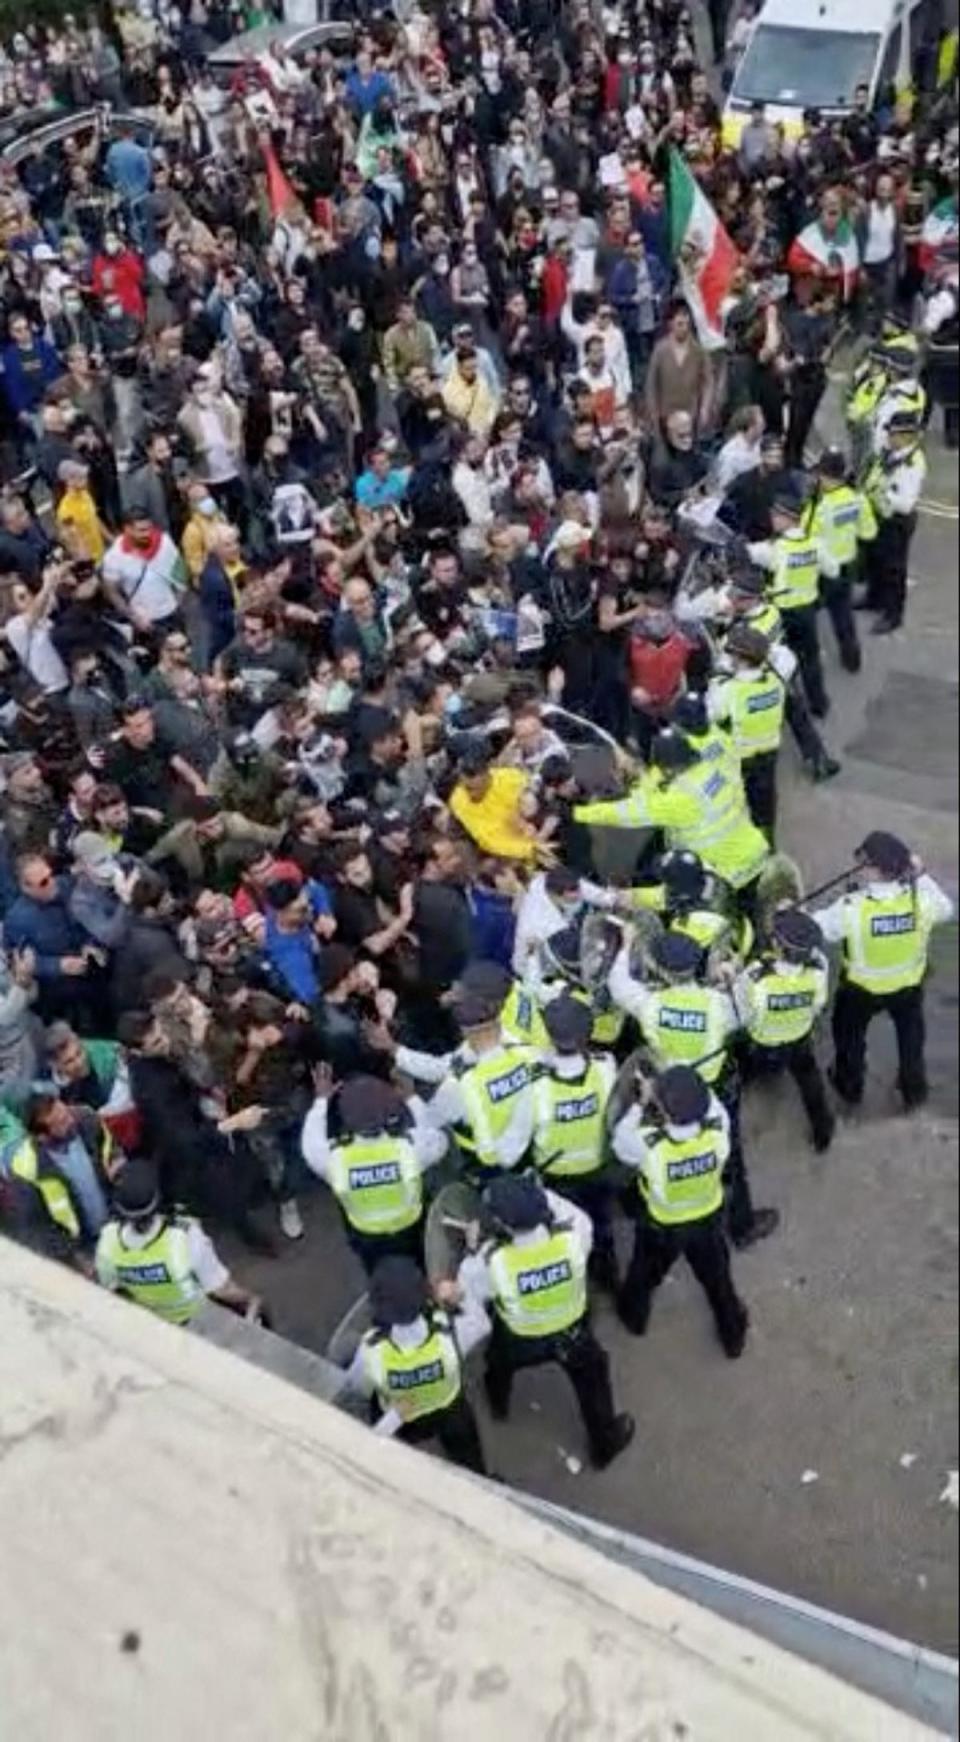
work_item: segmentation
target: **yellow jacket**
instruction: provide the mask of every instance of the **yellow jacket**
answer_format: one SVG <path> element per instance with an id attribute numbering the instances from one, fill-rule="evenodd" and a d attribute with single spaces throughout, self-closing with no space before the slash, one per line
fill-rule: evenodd
<path id="1" fill-rule="evenodd" d="M 458 783 L 450 796 L 449 809 L 464 830 L 483 852 L 499 857 L 533 863 L 536 856 L 536 842 L 522 830 L 519 803 L 526 785 L 526 777 L 521 771 L 509 768 L 495 768 L 490 771 L 490 786 L 480 801 L 473 800 L 464 785 Z"/>
<path id="2" fill-rule="evenodd" d="M 98 564 L 102 561 L 107 545 L 94 498 L 88 489 L 68 485 L 56 507 L 55 516 L 58 526 L 71 526 L 82 543 L 89 559 Z"/>
<path id="3" fill-rule="evenodd" d="M 479 372 L 472 383 L 465 382 L 458 369 L 454 368 L 444 385 L 442 395 L 446 409 L 451 416 L 466 424 L 471 432 L 478 435 L 488 435 L 497 417 L 497 403 L 495 397 Z"/>
<path id="4" fill-rule="evenodd" d="M 216 532 L 227 523 L 226 517 L 219 511 L 213 515 L 207 515 L 196 512 L 192 513 L 185 526 L 181 541 L 181 549 L 191 584 L 197 584 L 207 559 L 214 549 Z"/>

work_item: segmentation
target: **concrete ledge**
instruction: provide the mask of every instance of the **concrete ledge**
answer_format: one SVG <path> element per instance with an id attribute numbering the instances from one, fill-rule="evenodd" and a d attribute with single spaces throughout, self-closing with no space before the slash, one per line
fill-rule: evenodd
<path id="1" fill-rule="evenodd" d="M 495 1492 L 403 1447 L 380 1442 L 348 1418 L 281 1380 L 92 1288 L 73 1275 L 0 1240 L 0 1541 L 0 1678 L 3 1734 L 34 1742 L 60 1734 L 98 1742 L 192 1736 L 205 1726 L 238 1742 L 449 1742 L 488 1742 L 499 1734 L 558 1742 L 776 1741 L 903 1742 L 935 1733 L 521 1513 Z"/>

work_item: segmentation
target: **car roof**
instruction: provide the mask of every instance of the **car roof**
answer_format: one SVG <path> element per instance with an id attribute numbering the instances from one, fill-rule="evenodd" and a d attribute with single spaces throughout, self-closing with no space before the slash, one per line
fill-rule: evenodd
<path id="1" fill-rule="evenodd" d="M 884 32 L 908 10 L 903 0 L 766 0 L 756 25 L 828 32 L 846 32 L 860 35 Z"/>
<path id="2" fill-rule="evenodd" d="M 19 129 L 12 138 L 0 144 L 0 158 L 15 165 L 32 154 L 69 137 L 92 130 L 99 124 L 103 137 L 109 138 L 125 125 L 132 126 L 143 144 L 150 145 L 156 128 L 150 113 L 114 112 L 106 106 L 78 110 L 61 109 L 52 113 L 39 111 L 36 123 L 28 129 Z"/>
<path id="3" fill-rule="evenodd" d="M 353 24 L 347 20 L 331 20 L 308 26 L 283 23 L 263 25 L 239 34 L 212 51 L 207 58 L 210 66 L 215 69 L 240 65 L 249 58 L 255 59 L 268 52 L 273 44 L 279 43 L 295 55 L 316 48 L 338 45 L 349 45 L 353 38 Z"/>

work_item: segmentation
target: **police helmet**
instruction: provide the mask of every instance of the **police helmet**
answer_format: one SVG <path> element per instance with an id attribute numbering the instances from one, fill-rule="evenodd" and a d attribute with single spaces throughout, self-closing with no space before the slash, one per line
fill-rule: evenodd
<path id="1" fill-rule="evenodd" d="M 735 594 L 751 599 L 759 599 L 764 598 L 769 581 L 768 574 L 757 566 L 743 565 L 735 569 L 730 576 L 730 587 Z"/>
<path id="2" fill-rule="evenodd" d="M 576 981 L 580 976 L 581 954 L 581 925 L 575 922 L 552 934 L 543 944 L 543 952 L 547 966 L 553 969 L 566 979 Z"/>
<path id="3" fill-rule="evenodd" d="M 565 992 L 545 1005 L 543 1019 L 550 1039 L 558 1053 L 575 1054 L 584 1051 L 589 1044 L 592 1028 L 592 1017 L 589 1007 Z"/>
<path id="4" fill-rule="evenodd" d="M 340 1091 L 338 1103 L 342 1126 L 353 1135 L 375 1135 L 389 1129 L 398 1129 L 403 1123 L 405 1107 L 402 1097 L 394 1087 L 370 1075 L 359 1075 L 350 1079 Z"/>
<path id="5" fill-rule="evenodd" d="M 709 719 L 705 697 L 701 693 L 689 692 L 679 696 L 672 709 L 672 722 L 679 730 L 694 736 L 703 736 L 709 730 Z"/>
<path id="6" fill-rule="evenodd" d="M 905 878 L 911 870 L 911 851 L 903 841 L 891 833 L 883 831 L 873 831 L 865 839 L 857 851 L 857 858 L 865 864 L 875 867 L 881 874 L 894 878 Z"/>
<path id="7" fill-rule="evenodd" d="M 655 966 L 666 976 L 672 979 L 694 976 L 699 971 L 702 960 L 702 950 L 695 940 L 681 932 L 665 931 L 654 939 L 650 953 Z"/>
<path id="8" fill-rule="evenodd" d="M 113 1183 L 112 1198 L 115 1210 L 121 1218 L 135 1220 L 148 1216 L 158 1208 L 160 1201 L 160 1191 L 158 1173 L 153 1163 L 143 1158 L 132 1158 L 125 1163 Z"/>
<path id="9" fill-rule="evenodd" d="M 772 924 L 772 935 L 775 943 L 788 959 L 807 961 L 824 946 L 823 934 L 817 922 L 797 906 L 788 906 L 774 913 Z"/>
<path id="10" fill-rule="evenodd" d="M 502 1005 L 510 992 L 511 980 L 510 972 L 495 960 L 477 960 L 468 964 L 456 983 L 455 992 L 455 1002 L 471 997 L 476 997 Z"/>
<path id="11" fill-rule="evenodd" d="M 500 997 L 492 997 L 484 994 L 468 991 L 457 997 L 454 1007 L 454 1012 L 461 1031 L 467 1034 L 473 1031 L 487 1027 L 497 1020 L 503 1001 Z"/>
<path id="12" fill-rule="evenodd" d="M 887 364 L 892 373 L 898 375 L 908 376 L 914 373 L 917 363 L 917 356 L 915 350 L 911 347 L 902 343 L 892 343 L 884 346 L 884 353 Z"/>
<path id="13" fill-rule="evenodd" d="M 791 487 L 778 492 L 773 503 L 774 511 L 784 516 L 793 519 L 799 519 L 803 511 L 804 503 L 802 497 L 798 491 Z"/>
<path id="14" fill-rule="evenodd" d="M 508 1229 L 518 1232 L 530 1231 L 549 1219 L 549 1207 L 545 1192 L 539 1181 L 529 1175 L 517 1176 L 506 1175 L 491 1183 L 484 1195 L 486 1206 L 494 1219 Z"/>
<path id="15" fill-rule="evenodd" d="M 388 1330 L 394 1325 L 409 1325 L 422 1314 L 427 1303 L 428 1293 L 426 1279 L 413 1259 L 400 1255 L 386 1256 L 378 1262 L 371 1276 L 370 1289 L 371 1314 L 375 1325 L 382 1330 Z"/>
<path id="16" fill-rule="evenodd" d="M 748 623 L 740 622 L 732 625 L 726 638 L 725 647 L 727 652 L 735 658 L 744 660 L 751 665 L 761 666 L 769 656 L 770 644 L 768 637 Z"/>
<path id="17" fill-rule="evenodd" d="M 894 412 L 887 425 L 887 433 L 891 436 L 905 435 L 914 436 L 920 433 L 921 421 L 917 412 L 906 409 Z"/>
<path id="18" fill-rule="evenodd" d="M 841 449 L 834 447 L 824 449 L 818 460 L 817 468 L 821 476 L 831 481 L 840 482 L 844 481 L 848 474 L 848 463 L 846 457 Z"/>
<path id="19" fill-rule="evenodd" d="M 678 771 L 689 767 L 697 760 L 696 753 L 679 730 L 669 727 L 659 731 L 653 739 L 650 752 L 650 760 L 653 765 L 663 770 Z"/>
<path id="20" fill-rule="evenodd" d="M 672 905 L 695 901 L 701 898 L 706 886 L 706 874 L 702 862 L 696 854 L 683 850 L 675 850 L 664 855 L 660 861 L 659 872 L 667 892 L 668 902 Z"/>
<path id="21" fill-rule="evenodd" d="M 677 1125 L 700 1124 L 706 1117 L 710 1102 L 710 1090 L 693 1066 L 672 1066 L 657 1076 L 655 1083 L 656 1096 L 662 1111 L 668 1121 Z"/>

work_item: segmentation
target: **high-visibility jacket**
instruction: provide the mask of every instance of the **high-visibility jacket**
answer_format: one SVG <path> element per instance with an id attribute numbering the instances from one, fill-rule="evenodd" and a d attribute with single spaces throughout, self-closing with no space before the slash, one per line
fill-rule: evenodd
<path id="1" fill-rule="evenodd" d="M 929 943 L 934 922 L 929 910 L 915 889 L 906 886 L 890 896 L 879 898 L 866 891 L 852 894 L 844 901 L 844 971 L 847 981 L 877 995 L 885 995 L 918 985 L 926 973 Z"/>
<path id="2" fill-rule="evenodd" d="M 872 503 L 864 492 L 845 483 L 824 491 L 816 502 L 810 521 L 810 532 L 821 541 L 842 569 L 847 570 L 857 558 L 859 542 L 871 542 L 877 535 L 877 522 Z"/>
<path id="3" fill-rule="evenodd" d="M 656 827 L 666 831 L 670 847 L 696 852 L 706 867 L 737 890 L 756 878 L 770 852 L 769 842 L 751 821 L 740 779 L 734 781 L 719 770 L 694 766 L 668 781 L 649 771 L 622 801 L 604 801 L 575 806 L 574 819 L 589 825 L 633 828 Z"/>
<path id="4" fill-rule="evenodd" d="M 468 1123 L 455 1129 L 457 1144 L 467 1157 L 485 1167 L 499 1167 L 496 1143 L 507 1132 L 516 1114 L 518 1097 L 531 1095 L 537 1059 L 531 1048 L 506 1044 L 471 1064 L 456 1067 Z"/>
<path id="5" fill-rule="evenodd" d="M 124 1224 L 115 1220 L 107 1223 L 100 1233 L 95 1258 L 113 1271 L 119 1290 L 144 1307 L 170 1322 L 184 1324 L 194 1317 L 206 1296 L 193 1271 L 189 1249 L 190 1219 L 175 1217 L 163 1221 L 156 1235 L 146 1244 L 127 1246 L 123 1238 Z"/>
<path id="6" fill-rule="evenodd" d="M 679 1064 L 695 1068 L 707 1083 L 717 1082 L 727 1063 L 727 1043 L 732 1038 L 729 998 L 717 988 L 689 983 L 650 989 L 645 997 L 640 1022 L 643 1038 L 651 1053 L 658 1072 Z"/>
<path id="7" fill-rule="evenodd" d="M 869 423 L 879 404 L 887 387 L 889 379 L 886 367 L 877 359 L 867 357 L 853 375 L 846 408 L 847 421 L 854 426 L 863 426 Z"/>
<path id="8" fill-rule="evenodd" d="M 534 1157 L 536 1165 L 548 1173 L 550 1179 L 588 1175 L 602 1168 L 605 1158 L 605 1113 L 614 1078 L 612 1061 L 593 1059 L 588 1061 L 583 1075 L 575 1080 L 546 1071 L 534 1085 L 535 1128 L 534 1135 Z"/>
<path id="9" fill-rule="evenodd" d="M 421 1173 L 413 1147 L 406 1139 L 385 1133 L 381 1136 L 360 1137 L 332 1146 L 328 1169 L 328 1181 L 350 1226 L 363 1236 L 393 1235 L 413 1225 L 420 1219 L 423 1208 L 423 1194 Z"/>
<path id="10" fill-rule="evenodd" d="M 383 1411 L 395 1410 L 407 1424 L 451 1407 L 462 1393 L 462 1364 L 452 1325 L 446 1314 L 434 1312 L 429 1321 L 429 1331 L 425 1341 L 415 1348 L 401 1348 L 391 1341 L 389 1334 L 374 1331 L 367 1334 L 362 1344 L 364 1366 Z"/>
<path id="11" fill-rule="evenodd" d="M 749 674 L 733 675 L 723 683 L 720 695 L 731 725 L 733 743 L 742 762 L 761 755 L 776 752 L 780 745 L 785 718 L 787 692 L 783 681 L 772 667 L 765 666 Z"/>
<path id="12" fill-rule="evenodd" d="M 534 1241 L 507 1242 L 495 1248 L 487 1263 L 495 1313 L 511 1333 L 522 1338 L 554 1337 L 575 1326 L 585 1315 L 587 1304 L 587 1261 L 579 1241 L 569 1229 L 553 1228 Z"/>
<path id="13" fill-rule="evenodd" d="M 592 1017 L 591 1044 L 600 1048 L 609 1048 L 617 1043 L 625 1022 L 624 1014 L 607 1000 L 602 992 L 592 995 L 581 987 L 568 987 L 565 982 L 545 982 L 538 997 L 529 987 L 517 982 L 513 985 L 500 1014 L 500 1030 L 505 1041 L 549 1051 L 551 1043 L 542 1012 L 550 998 L 565 990 L 577 1001 L 590 1008 Z"/>
<path id="14" fill-rule="evenodd" d="M 896 487 L 898 475 L 906 468 L 918 475 L 922 486 L 927 474 L 927 461 L 922 448 L 918 443 L 917 447 L 895 455 L 879 456 L 874 460 L 866 476 L 865 487 L 880 523 L 889 520 L 899 511 L 896 505 Z"/>
<path id="15" fill-rule="evenodd" d="M 821 548 L 818 540 L 800 527 L 783 534 L 773 542 L 774 563 L 771 590 L 774 601 L 781 613 L 814 605 L 818 602 L 821 570 Z"/>
<path id="16" fill-rule="evenodd" d="M 727 1145 L 723 1132 L 708 1122 L 693 1135 L 683 1139 L 673 1138 L 667 1130 L 646 1129 L 641 1133 L 646 1142 L 646 1153 L 639 1175 L 639 1189 L 651 1219 L 659 1224 L 672 1227 L 698 1222 L 718 1213 L 723 1205 L 723 1174 Z"/>
<path id="17" fill-rule="evenodd" d="M 767 960 L 752 965 L 745 978 L 747 1007 L 743 1014 L 746 1032 L 758 1046 L 773 1048 L 795 1044 L 806 1038 L 812 1030 L 818 1013 L 825 1005 L 827 993 L 827 972 L 825 967 L 797 965 L 788 972 L 783 971 L 786 965 Z"/>
<path id="18" fill-rule="evenodd" d="M 32 1137 L 24 1136 L 13 1151 L 9 1164 L 11 1172 L 38 1191 L 52 1221 L 73 1239 L 80 1239 L 83 1231 L 69 1183 L 46 1159 L 42 1144 L 39 1150 Z M 115 1148 L 111 1133 L 98 1117 L 82 1114 L 83 1127 L 79 1134 L 88 1148 L 96 1147 L 95 1159 L 101 1169 L 107 1171 Z"/>

